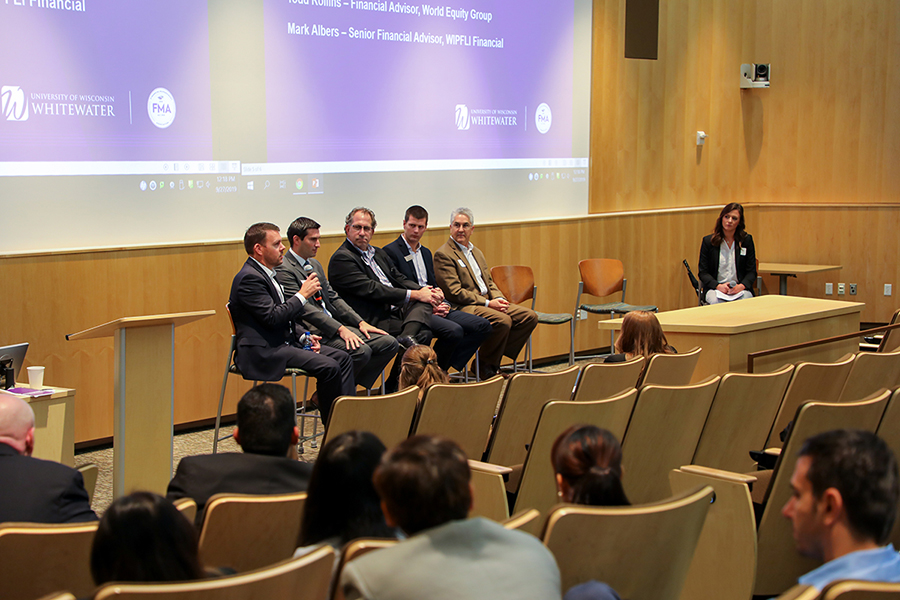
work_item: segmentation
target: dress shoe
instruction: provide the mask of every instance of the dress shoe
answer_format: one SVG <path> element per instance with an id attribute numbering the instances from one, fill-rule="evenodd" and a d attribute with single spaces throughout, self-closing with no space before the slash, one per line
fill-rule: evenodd
<path id="1" fill-rule="evenodd" d="M 306 408 L 307 412 L 313 411 L 315 410 L 319 410 L 318 401 L 318 393 L 316 390 L 312 395 L 306 402 Z"/>
<path id="2" fill-rule="evenodd" d="M 400 352 L 401 356 L 407 350 L 411 347 L 417 345 L 416 340 L 410 336 L 400 336 L 396 338 L 396 339 L 400 347 Z"/>

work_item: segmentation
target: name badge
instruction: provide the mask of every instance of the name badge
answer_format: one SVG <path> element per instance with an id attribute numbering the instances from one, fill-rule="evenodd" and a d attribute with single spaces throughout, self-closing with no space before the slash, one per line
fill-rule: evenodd
<path id="1" fill-rule="evenodd" d="M 459 265 L 463 268 L 467 268 L 467 266 L 465 262 L 461 259 L 458 259 L 458 261 Z"/>
<path id="2" fill-rule="evenodd" d="M 740 255 L 742 256 L 746 256 L 747 252 L 747 249 L 745 248 L 741 248 L 740 251 Z"/>
<path id="3" fill-rule="evenodd" d="M 405 261 L 409 262 L 413 260 L 414 259 L 414 255 L 410 254 L 405 256 Z"/>

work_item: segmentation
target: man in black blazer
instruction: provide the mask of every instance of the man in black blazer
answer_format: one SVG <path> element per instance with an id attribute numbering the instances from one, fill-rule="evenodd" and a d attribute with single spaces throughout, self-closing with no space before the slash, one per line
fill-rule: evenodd
<path id="1" fill-rule="evenodd" d="M 481 344 L 491 333 L 492 327 L 488 320 L 479 316 L 452 309 L 448 302 L 444 301 L 438 306 L 434 307 L 430 322 L 430 326 L 437 340 L 434 347 L 440 367 L 446 371 L 452 367 L 462 372 Z M 421 239 L 427 229 L 428 221 L 428 212 L 424 207 L 417 205 L 407 208 L 403 222 L 403 233 L 395 240 L 383 248 L 398 270 L 411 280 L 416 281 L 423 286 L 437 287 L 432 254 L 428 248 L 420 244 Z"/>
<path id="2" fill-rule="evenodd" d="M 345 231 L 347 238 L 330 259 L 328 271 L 331 284 L 362 319 L 396 337 L 402 352 L 414 343 L 429 344 L 433 335 L 429 326 L 433 307 L 441 303 L 443 295 L 438 289 L 428 286 L 421 286 L 416 282 L 410 280 L 397 270 L 385 252 L 369 243 L 377 225 L 374 212 L 367 208 L 357 207 L 350 212 L 345 220 Z M 396 389 L 400 366 L 398 359 L 394 365 L 387 386 L 390 390 Z"/>
<path id="3" fill-rule="evenodd" d="M 276 494 L 299 492 L 307 489 L 313 465 L 297 460 L 296 447 L 299 436 L 294 410 L 294 401 L 289 390 L 278 384 L 267 383 L 251 388 L 240 400 L 237 407 L 237 424 L 234 430 L 234 439 L 241 447 L 244 453 L 224 453 L 187 457 L 181 460 L 175 475 L 168 487 L 167 498 L 174 501 L 185 496 L 194 499 L 198 507 L 196 525 L 202 524 L 204 509 L 210 497 L 217 493 Z"/>
<path id="4" fill-rule="evenodd" d="M 0 500 L 0 522 L 69 523 L 73 522 L 96 521 L 97 517 L 90 507 L 90 502 L 81 474 L 76 470 L 56 462 L 31 457 L 34 446 L 34 414 L 28 403 L 14 396 L 0 395 Z"/>
<path id="5" fill-rule="evenodd" d="M 323 420 L 327 420 L 332 402 L 340 395 L 354 395 L 356 390 L 352 361 L 346 352 L 328 346 L 320 347 L 319 337 L 308 332 L 295 330 L 294 325 L 304 306 L 321 288 L 317 275 L 311 275 L 294 295 L 287 296 L 275 278 L 275 268 L 282 263 L 284 247 L 278 227 L 270 223 L 258 223 L 248 229 L 244 237 L 244 245 L 249 257 L 233 281 L 230 296 L 230 309 L 237 337 L 236 364 L 245 378 L 260 381 L 281 381 L 286 367 L 304 369 L 317 379 L 318 404 Z"/>
<path id="6" fill-rule="evenodd" d="M 353 361 L 356 383 L 368 389 L 372 388 L 378 376 L 398 352 L 398 342 L 384 331 L 365 322 L 337 293 L 330 285 L 320 262 L 315 259 L 320 243 L 320 224 L 308 217 L 300 217 L 291 223 L 287 231 L 287 235 L 290 246 L 283 262 L 276 270 L 276 277 L 288 295 L 297 293 L 309 275 L 316 274 L 322 289 L 303 308 L 300 317 L 313 333 L 322 336 L 322 344 L 344 350 L 349 353 Z"/>

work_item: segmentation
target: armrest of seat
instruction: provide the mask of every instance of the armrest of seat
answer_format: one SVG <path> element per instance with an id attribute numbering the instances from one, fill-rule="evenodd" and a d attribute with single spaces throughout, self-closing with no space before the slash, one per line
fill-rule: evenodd
<path id="1" fill-rule="evenodd" d="M 471 459 L 469 459 L 468 462 L 471 469 L 474 469 L 489 473 L 493 473 L 501 475 L 506 479 L 513 469 L 509 467 L 484 462 Z"/>
<path id="2" fill-rule="evenodd" d="M 757 481 L 757 477 L 749 474 L 741 474 L 723 470 L 697 465 L 688 465 L 680 467 L 680 470 L 687 473 L 691 473 L 721 479 L 727 481 L 746 484 L 750 486 Z"/>
<path id="3" fill-rule="evenodd" d="M 775 456 L 780 456 L 781 452 L 782 452 L 782 448 L 774 447 L 770 448 L 767 448 L 763 451 L 767 454 Z"/>

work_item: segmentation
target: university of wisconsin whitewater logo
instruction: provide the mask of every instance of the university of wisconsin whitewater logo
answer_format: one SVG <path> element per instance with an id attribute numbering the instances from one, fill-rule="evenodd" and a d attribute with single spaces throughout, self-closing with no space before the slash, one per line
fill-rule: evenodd
<path id="1" fill-rule="evenodd" d="M 173 95 L 165 88 L 160 87 L 153 90 L 148 99 L 147 108 L 149 117 L 153 124 L 159 128 L 166 128 L 170 126 L 174 120 L 176 115 L 176 106 Z"/>
<path id="2" fill-rule="evenodd" d="M 456 125 L 458 130 L 468 130 L 470 127 L 470 120 L 468 107 L 464 104 L 456 104 L 455 115 Z"/>
<path id="3" fill-rule="evenodd" d="M 29 110 L 24 90 L 18 86 L 3 86 L 0 90 L 0 106 L 2 106 L 2 113 L 8 121 L 26 121 L 29 117 Z"/>

